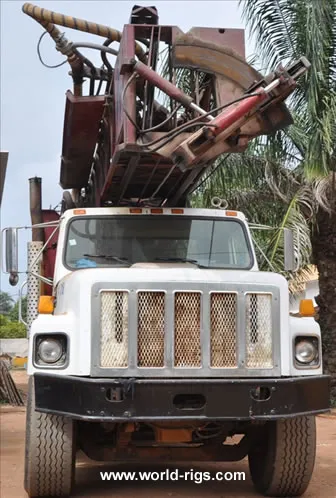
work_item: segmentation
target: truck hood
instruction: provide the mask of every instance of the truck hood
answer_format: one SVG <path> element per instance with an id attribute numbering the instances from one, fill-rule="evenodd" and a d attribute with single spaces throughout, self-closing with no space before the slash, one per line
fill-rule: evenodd
<path id="1" fill-rule="evenodd" d="M 90 268 L 77 270 L 61 279 L 57 285 L 57 292 L 65 286 L 78 287 L 82 289 L 88 286 L 90 287 L 96 283 L 117 283 L 134 284 L 153 282 L 195 282 L 245 284 L 268 285 L 274 285 L 287 291 L 288 287 L 286 279 L 282 276 L 276 273 L 256 271 L 216 269 L 201 269 L 190 263 L 163 263 L 139 263 L 127 268 Z"/>

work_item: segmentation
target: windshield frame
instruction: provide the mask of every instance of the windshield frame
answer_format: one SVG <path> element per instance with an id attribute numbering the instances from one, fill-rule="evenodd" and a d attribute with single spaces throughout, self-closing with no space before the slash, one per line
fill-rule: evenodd
<path id="1" fill-rule="evenodd" d="M 228 222 L 233 223 L 237 223 L 241 226 L 247 247 L 250 260 L 250 265 L 243 267 L 221 266 L 205 266 L 194 264 L 204 270 L 220 270 L 243 271 L 247 271 L 252 269 L 256 261 L 250 236 L 245 223 L 238 218 L 232 218 L 217 216 L 204 216 L 187 214 L 183 215 L 167 214 L 160 213 L 162 214 L 132 214 L 91 215 L 84 215 L 74 216 L 70 218 L 67 224 L 64 236 L 64 242 L 62 252 L 62 262 L 64 267 L 72 272 L 83 269 L 87 270 L 92 268 L 75 268 L 68 265 L 66 259 L 67 246 L 66 242 L 68 239 L 71 224 L 76 220 L 104 219 L 108 218 L 127 219 L 135 216 L 143 218 L 156 217 L 166 217 L 178 219 L 182 218 L 192 218 L 192 220 L 204 220 Z M 130 268 L 134 263 L 130 265 L 110 266 L 100 266 L 92 269 L 121 269 Z M 164 263 L 164 261 L 160 261 L 160 263 Z M 154 261 L 152 262 L 159 263 Z"/>

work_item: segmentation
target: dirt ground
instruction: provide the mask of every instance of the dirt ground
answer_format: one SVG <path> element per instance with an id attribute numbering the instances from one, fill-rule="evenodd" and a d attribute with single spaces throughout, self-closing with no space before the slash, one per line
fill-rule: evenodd
<path id="1" fill-rule="evenodd" d="M 254 492 L 248 473 L 247 461 L 219 464 L 184 464 L 177 467 L 185 472 L 191 468 L 195 471 L 208 471 L 212 472 L 223 471 L 237 471 L 246 472 L 246 481 L 215 482 L 211 481 L 201 484 L 197 484 L 190 481 L 162 482 L 134 482 L 127 481 L 113 482 L 101 481 L 99 472 L 116 470 L 129 471 L 164 471 L 168 466 L 171 470 L 177 468 L 173 464 L 142 465 L 136 465 L 127 464 L 119 465 L 99 464 L 80 456 L 77 463 L 76 480 L 76 486 L 73 496 L 79 498 L 102 498 L 106 497 L 117 498 L 204 498 L 247 498 L 261 496 Z M 0 406 L 0 423 L 1 433 L 0 447 L 1 451 L 0 460 L 0 496 L 4 498 L 28 498 L 23 488 L 25 414 L 25 409 L 6 406 Z M 336 498 L 336 412 L 330 414 L 317 417 L 318 443 L 316 465 L 312 481 L 306 493 L 304 498 Z M 19 389 L 26 393 L 26 373 L 21 371 L 16 371 L 12 374 Z"/>

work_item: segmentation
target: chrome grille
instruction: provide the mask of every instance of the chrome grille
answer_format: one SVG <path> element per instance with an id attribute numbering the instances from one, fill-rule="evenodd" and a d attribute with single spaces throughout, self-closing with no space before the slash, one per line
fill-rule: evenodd
<path id="1" fill-rule="evenodd" d="M 100 367 L 128 367 L 128 293 L 124 291 L 105 291 L 101 293 L 101 320 Z"/>
<path id="2" fill-rule="evenodd" d="M 246 364 L 247 368 L 273 368 L 272 349 L 272 294 L 248 293 L 246 297 Z"/>
<path id="3" fill-rule="evenodd" d="M 133 291 L 100 289 L 97 293 L 100 303 L 100 333 L 99 348 L 93 343 L 92 356 L 94 364 L 93 371 L 102 375 L 108 375 L 108 368 L 113 369 L 113 375 L 136 377 L 147 376 L 201 376 L 278 375 L 281 367 L 273 365 L 273 355 L 280 355 L 280 319 L 275 305 L 280 302 L 278 290 L 274 289 L 258 292 L 251 286 L 251 291 L 241 286 L 236 290 L 234 286 L 224 291 L 219 289 L 209 290 L 209 284 L 191 291 L 178 288 L 162 290 L 163 284 L 154 288 L 132 288 Z M 93 331 L 97 323 L 97 315 L 93 314 Z"/>
<path id="4" fill-rule="evenodd" d="M 164 344 L 165 292 L 138 292 L 138 367 L 164 367 Z"/>
<path id="5" fill-rule="evenodd" d="M 200 340 L 201 322 L 201 294 L 197 292 L 175 292 L 174 315 L 174 367 L 201 367 L 201 344 Z"/>
<path id="6" fill-rule="evenodd" d="M 214 368 L 232 368 L 237 367 L 237 315 L 237 293 L 212 293 L 210 299 L 210 365 Z"/>

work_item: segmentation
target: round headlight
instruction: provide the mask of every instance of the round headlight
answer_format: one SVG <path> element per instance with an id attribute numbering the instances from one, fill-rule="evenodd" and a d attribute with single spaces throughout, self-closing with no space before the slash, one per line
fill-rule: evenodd
<path id="1" fill-rule="evenodd" d="M 314 343 L 311 342 L 307 340 L 302 340 L 296 344 L 295 351 L 295 356 L 297 361 L 301 363 L 307 364 L 313 362 L 317 356 L 318 352 L 314 344 Z"/>
<path id="2" fill-rule="evenodd" d="M 45 339 L 40 342 L 38 349 L 38 354 L 41 360 L 46 363 L 55 363 L 62 357 L 63 351 L 62 343 L 58 340 L 54 339 Z"/>

